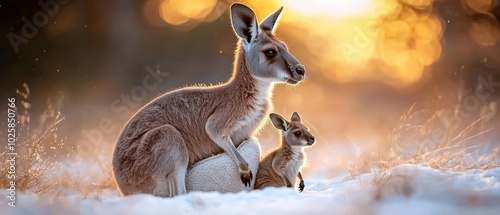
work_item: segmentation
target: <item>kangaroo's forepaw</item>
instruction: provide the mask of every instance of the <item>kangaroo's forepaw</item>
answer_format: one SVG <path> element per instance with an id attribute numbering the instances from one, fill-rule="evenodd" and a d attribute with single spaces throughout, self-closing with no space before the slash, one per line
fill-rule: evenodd
<path id="1" fill-rule="evenodd" d="M 304 181 L 300 181 L 299 186 L 299 192 L 302 192 L 305 186 L 304 183 Z"/>
<path id="2" fill-rule="evenodd" d="M 253 178 L 253 175 L 251 170 L 250 170 L 243 172 L 244 171 L 240 172 L 240 174 L 241 180 L 245 186 L 246 187 L 248 186 L 249 187 L 251 186 L 251 182 Z"/>

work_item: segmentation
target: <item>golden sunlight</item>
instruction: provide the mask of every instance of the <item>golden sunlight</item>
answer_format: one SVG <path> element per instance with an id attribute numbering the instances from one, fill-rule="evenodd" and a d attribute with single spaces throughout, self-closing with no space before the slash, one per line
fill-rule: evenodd
<path id="1" fill-rule="evenodd" d="M 202 20 L 210 14 L 214 8 L 218 0 L 207 0 L 203 1 L 189 0 L 162 0 L 160 4 L 159 11 L 160 17 L 166 22 L 174 26 L 184 25 L 191 21 L 197 21 Z M 195 25 L 190 26 L 194 27 Z"/>
<path id="2" fill-rule="evenodd" d="M 428 67 L 441 57 L 441 47 L 440 40 L 442 33 L 441 20 L 432 13 L 432 4 L 434 0 L 408 1 L 384 0 L 361 0 L 345 1 L 335 0 L 331 1 L 325 0 L 304 1 L 294 0 L 278 0 L 286 9 L 281 21 L 291 26 L 299 26 L 304 29 L 300 39 L 304 41 L 306 49 L 310 53 L 309 60 L 316 63 L 315 67 L 326 77 L 336 82 L 342 83 L 360 80 L 374 80 L 383 82 L 396 87 L 404 87 L 418 82 Z M 280 27 L 280 32 L 296 30 Z"/>
<path id="3" fill-rule="evenodd" d="M 352 0 L 348 1 L 338 0 L 312 0 L 308 1 L 298 0 L 281 0 L 279 2 L 291 10 L 299 12 L 305 15 L 314 16 L 320 15 L 323 16 L 340 17 L 345 18 L 357 16 L 361 16 L 374 10 L 375 4 L 372 0 Z"/>

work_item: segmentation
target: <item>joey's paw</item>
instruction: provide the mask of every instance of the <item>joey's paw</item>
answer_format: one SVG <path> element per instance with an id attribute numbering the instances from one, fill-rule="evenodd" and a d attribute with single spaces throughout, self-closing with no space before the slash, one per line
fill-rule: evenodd
<path id="1" fill-rule="evenodd" d="M 242 171 L 240 172 L 240 176 L 241 180 L 245 186 L 246 187 L 248 186 L 249 187 L 251 186 L 251 182 L 253 178 L 253 175 L 251 170 L 247 170 L 249 171 Z"/>
<path id="2" fill-rule="evenodd" d="M 302 192 L 305 186 L 304 185 L 304 181 L 300 181 L 299 186 L 299 192 Z"/>

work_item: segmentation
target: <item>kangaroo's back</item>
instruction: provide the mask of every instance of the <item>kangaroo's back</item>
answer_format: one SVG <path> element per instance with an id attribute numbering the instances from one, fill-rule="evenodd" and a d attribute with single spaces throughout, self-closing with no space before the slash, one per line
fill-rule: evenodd
<path id="1" fill-rule="evenodd" d="M 259 163 L 259 167 L 258 171 L 256 175 L 256 179 L 254 187 L 254 189 L 262 189 L 266 187 L 276 187 L 285 186 L 284 181 L 281 176 L 277 174 L 277 172 L 273 169 L 272 164 L 273 161 L 276 156 L 277 151 L 278 152 L 279 148 L 272 151 L 263 157 L 263 158 Z"/>

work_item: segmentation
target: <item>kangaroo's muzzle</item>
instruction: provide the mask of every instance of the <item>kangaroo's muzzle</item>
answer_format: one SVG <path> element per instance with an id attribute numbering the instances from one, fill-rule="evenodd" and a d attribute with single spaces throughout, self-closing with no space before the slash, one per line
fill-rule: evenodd
<path id="1" fill-rule="evenodd" d="M 290 78 L 287 79 L 287 83 L 292 84 L 296 84 L 304 79 L 305 75 L 305 67 L 301 64 L 297 64 L 294 66 L 290 66 L 289 69 L 290 74 Z"/>

